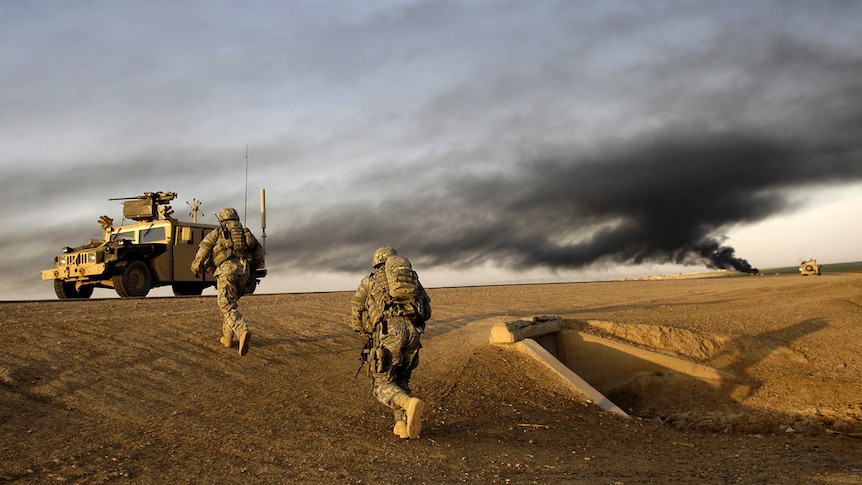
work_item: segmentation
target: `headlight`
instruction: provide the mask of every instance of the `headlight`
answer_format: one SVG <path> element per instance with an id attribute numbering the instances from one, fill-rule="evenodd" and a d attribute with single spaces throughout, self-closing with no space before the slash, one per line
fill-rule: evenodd
<path id="1" fill-rule="evenodd" d="M 93 253 L 89 253 L 88 257 L 88 261 L 91 263 L 95 263 L 97 260 L 97 256 L 95 252 L 91 252 Z"/>
<path id="2" fill-rule="evenodd" d="M 64 266 L 67 264 L 67 260 L 66 256 L 61 256 L 58 260 L 58 262 L 60 266 Z"/>

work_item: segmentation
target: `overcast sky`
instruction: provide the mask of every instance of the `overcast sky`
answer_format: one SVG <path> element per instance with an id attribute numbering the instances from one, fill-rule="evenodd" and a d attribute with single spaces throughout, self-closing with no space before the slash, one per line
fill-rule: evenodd
<path id="1" fill-rule="evenodd" d="M 801 258 L 817 257 L 820 263 L 862 261 L 862 22 L 862 2 L 842 1 L 428 1 L 90 1 L 5 1 L 0 8 L 0 225 L 0 297 L 4 299 L 53 298 L 52 284 L 39 279 L 60 248 L 100 237 L 99 215 L 122 219 L 122 204 L 107 199 L 158 191 L 177 191 L 174 210 L 188 220 L 188 201 L 201 200 L 205 223 L 223 206 L 235 206 L 260 237 L 258 190 L 267 189 L 267 277 L 260 292 L 351 290 L 369 269 L 374 248 L 391 244 L 412 260 L 426 286 L 593 280 L 660 271 L 701 271 L 707 268 L 747 269 L 797 265 Z"/>

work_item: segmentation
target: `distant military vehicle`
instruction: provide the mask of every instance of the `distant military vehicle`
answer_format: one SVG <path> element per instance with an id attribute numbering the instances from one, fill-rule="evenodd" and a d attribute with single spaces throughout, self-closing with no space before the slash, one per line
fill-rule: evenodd
<path id="1" fill-rule="evenodd" d="M 123 200 L 123 218 L 136 222 L 115 227 L 111 218 L 103 216 L 98 220 L 104 231 L 104 240 L 94 239 L 84 246 L 66 247 L 55 257 L 52 269 L 40 271 L 42 280 L 53 280 L 55 293 L 59 299 L 80 298 L 91 298 L 94 288 L 113 288 L 120 297 L 145 297 L 152 288 L 170 285 L 175 296 L 200 295 L 204 289 L 215 284 L 215 277 L 205 272 L 196 278 L 191 269 L 191 263 L 203 238 L 219 225 L 197 223 L 197 203 L 191 208 L 196 222 L 182 222 L 172 217 L 173 210 L 167 204 L 177 196 L 172 192 L 148 192 L 140 196 L 108 200 Z M 258 268 L 245 289 L 246 294 L 252 293 L 261 278 L 266 275 L 266 269 Z"/>
<path id="2" fill-rule="evenodd" d="M 801 262 L 799 269 L 800 273 L 804 276 L 811 275 L 821 275 L 821 265 L 817 263 L 815 259 L 811 259 L 806 261 Z"/>

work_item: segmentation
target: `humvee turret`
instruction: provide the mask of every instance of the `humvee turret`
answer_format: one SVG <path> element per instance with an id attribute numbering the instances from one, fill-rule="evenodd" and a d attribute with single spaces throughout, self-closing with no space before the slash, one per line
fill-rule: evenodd
<path id="1" fill-rule="evenodd" d="M 61 299 L 92 297 L 94 288 L 113 288 L 120 297 L 144 297 L 152 288 L 170 285 L 175 296 L 200 295 L 204 289 L 215 284 L 215 278 L 205 271 L 197 277 L 191 272 L 191 263 L 203 238 L 218 225 L 196 223 L 197 207 L 193 207 L 196 222 L 182 222 L 172 217 L 173 210 L 167 204 L 177 196 L 172 192 L 147 192 L 141 196 L 111 200 L 123 200 L 123 219 L 135 221 L 115 228 L 111 218 L 103 215 L 99 221 L 104 231 L 104 240 L 91 240 L 89 244 L 72 248 L 66 246 L 55 259 L 51 269 L 41 271 L 42 280 L 53 280 L 55 293 Z M 261 277 L 266 276 L 266 270 L 260 267 L 249 280 L 245 293 L 253 292 Z"/>

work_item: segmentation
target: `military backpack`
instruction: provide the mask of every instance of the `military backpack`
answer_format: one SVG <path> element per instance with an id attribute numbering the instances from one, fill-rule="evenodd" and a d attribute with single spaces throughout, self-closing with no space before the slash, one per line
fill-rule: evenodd
<path id="1" fill-rule="evenodd" d="M 397 303 L 403 303 L 414 302 L 417 298 L 420 286 L 418 275 L 412 270 L 412 266 L 409 260 L 401 256 L 395 255 L 387 257 L 383 270 L 386 276 L 388 292 L 393 301 Z"/>

